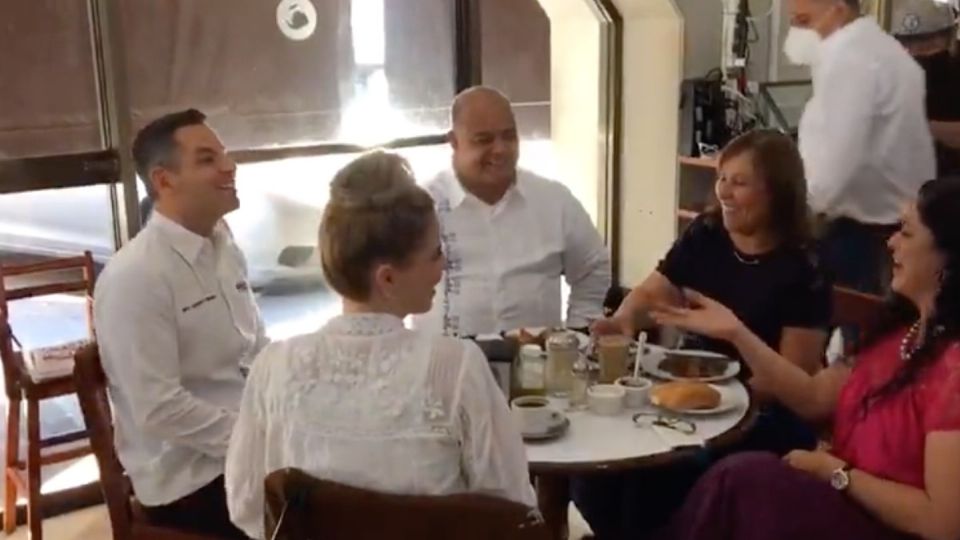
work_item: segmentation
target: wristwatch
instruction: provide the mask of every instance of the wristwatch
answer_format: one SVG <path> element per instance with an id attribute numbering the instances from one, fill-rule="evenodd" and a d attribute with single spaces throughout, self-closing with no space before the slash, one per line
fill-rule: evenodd
<path id="1" fill-rule="evenodd" d="M 836 491 L 844 491 L 849 487 L 850 481 L 849 471 L 853 468 L 850 464 L 846 464 L 841 467 L 833 471 L 830 476 L 830 484 Z"/>

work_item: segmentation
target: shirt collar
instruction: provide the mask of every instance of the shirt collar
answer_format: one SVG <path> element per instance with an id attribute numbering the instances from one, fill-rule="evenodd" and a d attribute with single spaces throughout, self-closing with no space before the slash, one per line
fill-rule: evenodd
<path id="1" fill-rule="evenodd" d="M 461 183 L 455 172 L 452 172 L 448 182 L 448 195 L 451 208 L 459 207 L 467 197 L 468 193 L 464 188 Z M 522 197 L 530 196 L 527 192 L 529 187 L 523 179 L 523 172 L 518 168 L 515 181 L 505 193 L 499 204 L 507 200 L 512 194 L 516 194 Z"/>
<path id="2" fill-rule="evenodd" d="M 192 263 L 196 261 L 205 243 L 208 239 L 193 232 L 187 229 L 180 224 L 164 215 L 159 212 L 153 212 L 149 225 L 157 229 L 160 233 L 171 245 L 176 251 L 188 261 Z"/>

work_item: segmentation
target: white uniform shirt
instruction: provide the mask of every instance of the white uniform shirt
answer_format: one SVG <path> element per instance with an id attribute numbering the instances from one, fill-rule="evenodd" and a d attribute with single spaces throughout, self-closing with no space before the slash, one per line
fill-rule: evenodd
<path id="1" fill-rule="evenodd" d="M 518 429 L 484 355 L 474 343 L 405 329 L 401 319 L 387 314 L 357 314 L 335 317 L 318 332 L 271 344 L 257 357 L 249 377 L 227 459 L 226 486 L 231 521 L 253 538 L 263 538 L 264 478 L 271 472 L 288 467 L 298 468 L 313 476 L 371 490 L 394 493 L 436 495 L 470 491 L 499 496 L 536 508 L 536 497 L 531 486 L 525 449 Z"/>
<path id="2" fill-rule="evenodd" d="M 563 320 L 560 277 L 564 275 L 570 287 L 566 324 L 570 327 L 582 327 L 602 316 L 602 303 L 611 283 L 611 265 L 608 250 L 581 204 L 564 185 L 518 169 L 517 181 L 497 204 L 491 206 L 465 191 L 451 169 L 440 174 L 426 186 L 436 202 L 447 265 L 430 313 L 413 318 L 415 327 L 450 335 L 468 336 L 498 332 L 523 327 L 560 326 Z"/>
<path id="3" fill-rule="evenodd" d="M 925 111 L 925 77 L 923 71 L 896 40 L 884 32 L 872 19 L 862 17 L 837 31 L 823 41 L 812 69 L 813 94 L 804 111 L 799 128 L 799 145 L 807 175 L 811 206 L 814 211 L 832 217 L 846 217 L 869 224 L 893 224 L 898 222 L 902 205 L 916 196 L 922 183 L 936 177 L 934 148 Z"/>
<path id="4" fill-rule="evenodd" d="M 200 237 L 155 211 L 147 226 L 111 259 L 95 286 L 95 327 L 115 418 L 115 443 L 120 460 L 130 478 L 137 498 L 148 507 L 166 504 L 189 495 L 223 474 L 226 453 L 245 382 L 239 366 L 248 364 L 266 341 L 263 324 L 247 280 L 245 260 L 222 221 L 210 238 Z"/>

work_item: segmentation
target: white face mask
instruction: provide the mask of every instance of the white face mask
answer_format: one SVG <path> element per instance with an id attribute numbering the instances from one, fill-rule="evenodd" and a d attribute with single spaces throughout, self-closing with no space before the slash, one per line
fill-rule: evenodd
<path id="1" fill-rule="evenodd" d="M 822 40 L 819 34 L 814 29 L 791 26 L 784 43 L 784 52 L 793 64 L 806 65 L 810 65 L 814 64 L 817 58 Z"/>

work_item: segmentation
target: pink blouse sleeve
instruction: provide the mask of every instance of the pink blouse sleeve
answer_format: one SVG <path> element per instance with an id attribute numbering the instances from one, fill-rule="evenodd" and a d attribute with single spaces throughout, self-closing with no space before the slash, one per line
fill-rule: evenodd
<path id="1" fill-rule="evenodd" d="M 935 379 L 930 386 L 930 392 L 926 397 L 928 407 L 925 417 L 925 432 L 942 431 L 960 431 L 960 343 L 955 342 L 943 353 L 945 357 L 942 360 L 942 370 Z"/>

